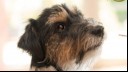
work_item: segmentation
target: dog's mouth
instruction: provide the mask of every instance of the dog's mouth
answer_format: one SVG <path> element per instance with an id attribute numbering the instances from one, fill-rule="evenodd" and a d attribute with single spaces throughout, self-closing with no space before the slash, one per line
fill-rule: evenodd
<path id="1" fill-rule="evenodd" d="M 98 50 L 99 50 L 100 47 L 103 41 L 104 37 L 104 28 L 100 23 L 96 22 L 93 21 L 95 20 L 90 20 L 93 22 L 88 22 L 88 25 L 84 27 L 86 28 L 84 28 L 83 31 L 78 39 L 80 38 L 80 44 L 78 41 L 78 45 L 82 47 L 79 48 L 81 49 L 78 55 L 78 57 L 76 63 L 80 63 L 81 61 L 84 57 L 84 55 L 88 54 L 86 53 L 94 52 Z M 85 29 L 85 32 L 84 30 Z"/>
<path id="2" fill-rule="evenodd" d="M 81 42 L 82 44 L 80 48 L 81 50 L 80 50 L 76 61 L 76 64 L 81 63 L 82 60 L 82 61 L 85 55 L 87 56 L 88 55 L 88 53 L 90 54 L 90 53 L 92 53 L 92 52 L 95 53 L 95 51 L 99 50 L 101 46 L 103 40 L 103 36 L 104 34 L 103 34 L 103 30 L 101 30 L 102 28 L 101 29 L 94 30 L 94 33 L 92 33 L 92 35 L 88 36 L 88 38 L 85 39 L 84 41 Z M 97 32 L 96 34 L 95 31 Z M 92 37 L 91 37 L 92 36 Z M 82 42 L 83 42 L 83 43 Z"/>

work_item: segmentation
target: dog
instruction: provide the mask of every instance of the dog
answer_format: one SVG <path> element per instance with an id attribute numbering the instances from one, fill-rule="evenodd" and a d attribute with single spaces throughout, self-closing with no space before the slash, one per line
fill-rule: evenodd
<path id="1" fill-rule="evenodd" d="M 101 46 L 103 42 L 104 36 L 104 28 L 101 23 L 91 18 L 84 18 L 83 14 L 75 7 L 71 9 L 70 9 L 64 4 L 60 4 L 62 5 L 55 5 L 49 8 L 47 8 L 44 10 L 43 11 L 37 19 L 29 19 L 29 23 L 30 22 L 27 26 L 26 25 L 25 32 L 21 37 L 18 43 L 18 47 L 22 49 L 31 55 L 32 57 L 31 63 L 30 70 L 45 71 L 73 71 L 80 70 L 78 71 L 84 70 L 88 70 L 91 66 L 95 57 L 100 52 Z"/>

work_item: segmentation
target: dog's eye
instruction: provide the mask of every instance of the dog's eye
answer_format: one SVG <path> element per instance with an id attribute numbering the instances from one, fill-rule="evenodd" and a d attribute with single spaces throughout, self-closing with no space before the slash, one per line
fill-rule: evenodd
<path id="1" fill-rule="evenodd" d="M 61 31 L 65 29 L 65 26 L 63 24 L 59 24 L 57 28 L 58 28 L 59 31 Z"/>

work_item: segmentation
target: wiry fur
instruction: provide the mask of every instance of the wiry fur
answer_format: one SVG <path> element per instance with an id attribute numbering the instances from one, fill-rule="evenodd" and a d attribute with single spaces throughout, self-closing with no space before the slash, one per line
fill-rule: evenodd
<path id="1" fill-rule="evenodd" d="M 38 19 L 34 20 L 35 19 L 30 19 L 30 24 L 27 25 L 25 32 L 21 37 L 21 38 L 19 41 L 18 46 L 29 53 L 32 56 L 31 67 L 32 68 L 39 70 L 79 70 L 78 68 L 83 64 L 87 65 L 85 64 L 89 63 L 90 59 L 93 59 L 93 56 L 95 56 L 97 51 L 98 51 L 99 47 L 102 43 L 103 38 L 104 34 L 103 28 L 100 24 L 99 26 L 100 23 L 95 21 L 92 19 L 85 19 L 80 11 L 78 11 L 75 7 L 72 11 L 68 9 L 69 8 L 65 5 L 56 5 L 52 7 L 45 9 Z"/>

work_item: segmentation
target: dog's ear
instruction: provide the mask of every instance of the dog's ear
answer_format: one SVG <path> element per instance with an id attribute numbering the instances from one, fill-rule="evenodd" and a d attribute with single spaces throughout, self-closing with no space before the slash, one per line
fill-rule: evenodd
<path id="1" fill-rule="evenodd" d="M 18 47 L 19 47 L 24 50 L 28 52 L 30 54 L 35 56 L 39 58 L 42 58 L 43 53 L 40 45 L 39 38 L 37 31 L 38 31 L 37 25 L 37 21 L 33 19 L 28 20 L 30 21 L 30 24 L 26 26 L 25 32 L 21 37 L 18 43 Z"/>

